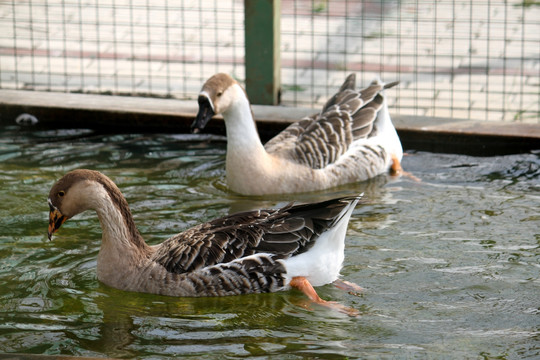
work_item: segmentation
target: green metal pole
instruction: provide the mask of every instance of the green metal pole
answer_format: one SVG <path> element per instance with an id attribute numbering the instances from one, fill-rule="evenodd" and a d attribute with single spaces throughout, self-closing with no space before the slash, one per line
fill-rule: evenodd
<path id="1" fill-rule="evenodd" d="M 280 56 L 280 26 L 281 0 L 244 0 L 245 10 L 245 57 L 246 79 L 246 90 L 252 104 L 274 105 L 279 104 L 281 59 Z"/>

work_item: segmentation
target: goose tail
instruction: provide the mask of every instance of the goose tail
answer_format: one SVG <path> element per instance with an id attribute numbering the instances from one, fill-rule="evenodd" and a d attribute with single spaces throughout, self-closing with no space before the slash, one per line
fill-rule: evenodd
<path id="1" fill-rule="evenodd" d="M 296 277 L 304 277 L 314 286 L 319 286 L 333 282 L 338 278 L 339 274 L 344 258 L 345 237 L 349 221 L 355 207 L 363 194 L 357 196 L 339 199 L 339 201 L 347 203 L 336 217 L 330 226 L 320 234 L 315 243 L 308 251 L 289 258 L 283 261 L 286 271 L 285 280 L 285 284 L 290 284 L 291 280 Z"/>

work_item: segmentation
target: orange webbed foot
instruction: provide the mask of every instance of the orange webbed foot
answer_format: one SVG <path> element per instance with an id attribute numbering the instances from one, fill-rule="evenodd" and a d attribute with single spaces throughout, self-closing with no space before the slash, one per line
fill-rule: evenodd
<path id="1" fill-rule="evenodd" d="M 392 156 L 392 164 L 390 168 L 390 175 L 395 177 L 404 176 L 405 176 L 416 182 L 421 182 L 421 179 L 420 179 L 409 172 L 403 170 L 400 161 L 397 156 L 394 154 Z"/>
<path id="2" fill-rule="evenodd" d="M 338 302 L 332 301 L 324 301 L 323 299 L 324 303 L 319 303 L 319 305 L 321 305 L 349 316 L 352 317 L 356 317 L 360 315 L 360 311 L 356 309 L 346 306 Z"/>
<path id="3" fill-rule="evenodd" d="M 390 168 L 390 175 L 393 176 L 400 176 L 403 172 L 403 170 L 400 161 L 396 155 L 394 154 L 392 154 L 392 164 Z"/>
<path id="4" fill-rule="evenodd" d="M 342 290 L 347 292 L 352 295 L 358 295 L 365 290 L 362 287 L 357 284 L 344 280 L 338 279 L 333 282 L 334 286 Z"/>
<path id="5" fill-rule="evenodd" d="M 327 301 L 320 298 L 313 287 L 305 277 L 299 276 L 291 279 L 290 286 L 295 288 L 303 292 L 312 302 L 317 304 L 331 309 L 336 310 L 349 316 L 354 317 L 358 316 L 360 313 L 358 310 L 351 308 L 337 302 L 331 301 Z"/>

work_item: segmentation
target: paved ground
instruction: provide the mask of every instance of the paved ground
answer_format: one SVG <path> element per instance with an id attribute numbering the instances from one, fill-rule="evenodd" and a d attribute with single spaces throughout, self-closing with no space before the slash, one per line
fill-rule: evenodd
<path id="1" fill-rule="evenodd" d="M 540 6 L 520 7 L 521 2 L 485 1 L 342 1 L 282 0 L 282 104 L 318 107 L 336 90 L 348 72 L 358 72 L 359 83 L 365 84 L 377 75 L 386 81 L 401 80 L 400 87 L 389 91 L 393 112 L 405 115 L 515 121 L 539 123 L 540 103 Z M 228 72 L 243 80 L 243 1 L 152 1 L 151 7 L 144 1 L 101 0 L 80 2 L 64 0 L 34 1 L 0 2 L 0 88 L 171 96 L 184 99 L 194 98 L 206 78 L 218 71 Z"/>

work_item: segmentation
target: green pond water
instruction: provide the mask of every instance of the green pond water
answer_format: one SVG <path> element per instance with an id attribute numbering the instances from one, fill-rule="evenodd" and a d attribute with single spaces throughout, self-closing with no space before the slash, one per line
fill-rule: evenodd
<path id="1" fill-rule="evenodd" d="M 23 131 L 17 128 L 3 128 L 0 141 L 0 353 L 19 353 L 151 359 L 186 357 L 214 359 L 251 357 L 283 359 L 326 358 L 394 358 L 519 359 L 540 357 L 540 152 L 494 157 L 480 157 L 412 152 L 403 159 L 404 168 L 423 180 L 417 183 L 409 178 L 389 179 L 383 176 L 372 181 L 317 193 L 259 198 L 242 197 L 228 191 L 224 181 L 225 142 L 208 136 L 166 135 L 100 135 L 87 131 Z M 48 220 L 47 195 L 52 184 L 67 171 L 77 168 L 92 168 L 104 172 L 118 184 L 128 200 L 141 233 L 151 245 L 200 222 L 241 210 L 281 206 L 292 200 L 311 201 L 364 191 L 366 200 L 355 209 L 347 234 L 343 278 L 366 288 L 361 294 L 351 294 L 329 285 L 316 289 L 323 298 L 340 302 L 362 312 L 356 319 L 306 302 L 304 295 L 297 291 L 221 298 L 176 298 L 119 291 L 97 282 L 95 269 L 101 234 L 96 214 L 88 212 L 66 222 L 51 242 L 46 239 Z"/>

